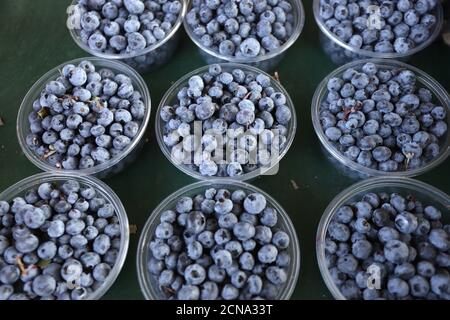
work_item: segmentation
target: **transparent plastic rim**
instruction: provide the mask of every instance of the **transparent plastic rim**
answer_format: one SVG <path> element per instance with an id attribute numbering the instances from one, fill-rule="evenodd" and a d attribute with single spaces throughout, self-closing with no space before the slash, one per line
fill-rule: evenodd
<path id="1" fill-rule="evenodd" d="M 287 232 L 291 240 L 292 252 L 295 254 L 291 258 L 291 268 L 288 275 L 288 280 L 280 296 L 279 300 L 288 300 L 292 295 L 295 289 L 298 279 L 300 271 L 300 247 L 298 238 L 293 224 L 289 216 L 279 203 L 268 194 L 260 189 L 254 186 L 244 182 L 221 179 L 214 181 L 200 181 L 184 187 L 173 193 L 160 203 L 152 213 L 146 223 L 141 234 L 137 250 L 137 257 L 136 261 L 138 278 L 141 290 L 144 296 L 148 300 L 157 300 L 158 298 L 152 293 L 159 290 L 152 290 L 153 288 L 148 280 L 150 276 L 147 270 L 148 245 L 154 235 L 150 233 L 152 228 L 158 224 L 161 213 L 169 209 L 174 209 L 168 205 L 174 200 L 197 190 L 204 190 L 210 187 L 223 188 L 243 189 L 245 191 L 255 192 L 260 193 L 266 197 L 268 204 L 273 207 L 277 211 L 285 232 Z"/>
<path id="2" fill-rule="evenodd" d="M 355 194 L 367 193 L 378 188 L 399 188 L 408 189 L 414 192 L 427 195 L 439 202 L 445 207 L 450 206 L 450 196 L 438 189 L 430 185 L 420 181 L 408 178 L 396 177 L 384 177 L 382 178 L 373 178 L 354 184 L 340 193 L 333 199 L 325 210 L 319 224 L 316 237 L 316 255 L 322 277 L 329 290 L 335 299 L 340 300 L 346 300 L 336 285 L 335 285 L 326 265 L 325 254 L 325 242 L 328 226 L 337 210 L 342 206 L 348 203 Z"/>
<path id="3" fill-rule="evenodd" d="M 112 167 L 117 164 L 129 155 L 136 147 L 142 139 L 144 135 L 150 119 L 151 109 L 151 100 L 148 88 L 143 78 L 131 67 L 119 61 L 113 61 L 95 57 L 87 57 L 73 60 L 64 63 L 54 68 L 41 77 L 31 88 L 26 95 L 21 104 L 18 114 L 16 129 L 19 143 L 23 152 L 30 161 L 39 168 L 44 171 L 54 171 L 68 173 L 73 173 L 79 175 L 92 175 L 97 174 Z M 60 73 L 59 70 L 66 64 L 77 64 L 85 60 L 89 61 L 99 68 L 108 68 L 116 72 L 123 73 L 131 78 L 136 90 L 141 93 L 143 102 L 146 107 L 146 113 L 137 134 L 133 139 L 130 145 L 119 155 L 104 163 L 99 164 L 91 168 L 74 170 L 58 169 L 44 161 L 33 152 L 26 144 L 26 135 L 30 132 L 22 127 L 24 124 L 28 125 L 28 115 L 32 110 L 32 106 L 35 99 L 37 99 L 41 91 L 45 86 L 48 81 L 56 79 Z"/>
<path id="4" fill-rule="evenodd" d="M 243 70 L 244 72 L 259 73 L 266 75 L 271 79 L 271 85 L 278 91 L 282 92 L 286 96 L 287 104 L 292 114 L 290 122 L 288 126 L 288 133 L 285 147 L 276 160 L 270 167 L 261 167 L 250 172 L 233 177 L 227 177 L 230 179 L 243 181 L 252 179 L 269 171 L 275 167 L 287 153 L 294 140 L 297 128 L 297 120 L 295 107 L 289 95 L 282 85 L 270 75 L 260 69 L 247 65 L 232 63 L 218 63 L 225 70 L 230 70 L 238 68 Z M 214 180 L 223 178 L 225 177 L 209 176 L 204 176 L 197 172 L 189 169 L 188 167 L 182 164 L 177 164 L 172 160 L 171 151 L 164 143 L 163 138 L 163 134 L 162 121 L 159 115 L 163 107 L 171 104 L 170 98 L 174 96 L 176 97 L 176 90 L 182 85 L 187 83 L 190 77 L 206 72 L 211 65 L 207 65 L 199 68 L 185 75 L 172 85 L 162 98 L 155 116 L 156 137 L 160 148 L 165 156 L 173 165 L 186 174 L 198 180 Z"/>
<path id="5" fill-rule="evenodd" d="M 440 146 L 441 150 L 440 154 L 434 159 L 423 166 L 414 170 L 390 172 L 386 172 L 369 168 L 361 165 L 356 162 L 349 159 L 336 149 L 334 145 L 329 141 L 324 132 L 320 123 L 320 106 L 328 91 L 327 84 L 330 79 L 343 73 L 346 69 L 351 68 L 359 67 L 368 62 L 375 63 L 378 67 L 389 68 L 404 68 L 413 71 L 422 85 L 430 90 L 444 108 L 450 113 L 450 96 L 442 86 L 433 78 L 421 70 L 405 63 L 393 60 L 373 59 L 368 59 L 364 60 L 360 60 L 349 63 L 338 68 L 331 73 L 321 82 L 316 90 L 312 101 L 311 112 L 314 129 L 321 143 L 330 154 L 341 163 L 353 170 L 371 176 L 380 176 L 393 175 L 407 177 L 413 177 L 424 173 L 436 167 L 443 162 L 450 155 L 450 128 L 447 132 L 445 145 Z M 449 116 L 447 116 L 447 123 L 449 123 Z"/>
<path id="6" fill-rule="evenodd" d="M 440 33 L 444 23 L 444 17 L 442 5 L 439 0 L 436 7 L 434 10 L 437 19 L 436 24 L 433 31 L 430 35 L 429 39 L 405 53 L 383 53 L 360 49 L 351 46 L 337 37 L 337 36 L 326 27 L 320 15 L 320 0 L 313 0 L 313 10 L 315 19 L 317 24 L 322 32 L 334 43 L 338 45 L 344 49 L 354 53 L 361 56 L 369 58 L 390 59 L 398 59 L 413 55 L 427 47 L 437 38 Z"/>
<path id="7" fill-rule="evenodd" d="M 264 55 L 257 56 L 252 58 L 246 58 L 230 56 L 223 55 L 218 52 L 204 46 L 203 45 L 198 37 L 194 34 L 192 29 L 189 26 L 185 18 L 183 24 L 186 31 L 189 37 L 201 50 L 218 59 L 230 62 L 237 63 L 256 63 L 264 61 L 275 57 L 283 53 L 290 47 L 293 45 L 300 35 L 303 29 L 305 21 L 305 13 L 303 5 L 301 0 L 288 0 L 293 6 L 296 18 L 296 23 L 293 29 L 293 32 L 290 38 L 281 46 L 276 50 L 270 52 Z M 185 0 L 189 1 L 188 8 L 188 12 L 191 8 L 192 4 L 192 0 Z"/>
<path id="8" fill-rule="evenodd" d="M 115 54 L 101 52 L 93 50 L 82 41 L 78 35 L 76 30 L 68 28 L 71 36 L 77 45 L 82 49 L 90 54 L 101 58 L 110 59 L 130 59 L 144 55 L 145 55 L 159 48 L 171 39 L 172 39 L 180 27 L 184 18 L 187 9 L 187 5 L 186 0 L 180 0 L 182 4 L 182 9 L 175 23 L 175 24 L 165 38 L 154 44 L 142 50 L 136 51 L 135 53 Z M 78 5 L 78 0 L 73 0 L 71 5 Z"/>
<path id="9" fill-rule="evenodd" d="M 50 173 L 44 172 L 26 178 L 16 183 L 0 193 L 0 200 L 10 201 L 15 197 L 40 184 L 46 182 L 61 182 L 69 180 L 76 180 L 82 185 L 87 185 L 92 187 L 102 195 L 108 202 L 112 204 L 119 219 L 121 236 L 120 243 L 120 248 L 117 260 L 108 277 L 102 285 L 87 298 L 89 300 L 95 300 L 99 299 L 106 293 L 116 280 L 125 262 L 129 244 L 129 224 L 125 208 L 119 198 L 111 188 L 101 181 L 93 177 L 81 176 L 71 173 Z"/>

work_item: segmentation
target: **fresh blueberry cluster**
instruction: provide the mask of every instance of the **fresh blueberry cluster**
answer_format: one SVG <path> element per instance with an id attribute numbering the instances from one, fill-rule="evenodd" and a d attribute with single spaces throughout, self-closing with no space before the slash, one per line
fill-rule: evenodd
<path id="1" fill-rule="evenodd" d="M 319 14 L 325 26 L 341 40 L 355 48 L 382 53 L 406 53 L 429 39 L 432 31 L 437 23 L 437 19 L 434 13 L 438 0 L 320 0 L 320 10 Z"/>
<path id="2" fill-rule="evenodd" d="M 328 227 L 325 246 L 326 263 L 333 281 L 347 299 L 363 299 L 367 300 L 378 299 L 450 299 L 450 225 L 443 225 L 441 211 L 432 205 L 424 204 L 411 195 L 405 197 L 400 194 L 380 192 L 380 193 L 367 193 L 357 202 L 342 206 L 334 215 Z"/>
<path id="3" fill-rule="evenodd" d="M 294 11 L 290 2 L 283 0 L 244 0 L 240 1 L 234 0 L 225 1 L 217 0 L 193 0 L 192 8 L 186 17 L 186 22 L 196 37 L 200 39 L 203 46 L 218 52 L 222 55 L 243 58 L 252 58 L 263 55 L 278 49 L 292 36 L 295 20 Z"/>
<path id="4" fill-rule="evenodd" d="M 27 145 L 36 155 L 51 165 L 59 169 L 73 170 L 90 168 L 106 162 L 122 153 L 137 135 L 146 112 L 146 107 L 142 100 L 141 93 L 135 90 L 131 79 L 126 75 L 114 72 L 109 69 L 102 69 L 97 72 L 95 66 L 89 61 L 83 61 L 77 66 L 68 63 L 62 68 L 60 77 L 47 83 L 40 96 L 33 104 L 33 110 L 28 116 L 30 131 L 26 138 Z"/>
<path id="5" fill-rule="evenodd" d="M 149 247 L 151 257 L 148 262 L 148 271 L 155 277 L 162 291 L 170 297 L 182 300 L 213 300 L 222 298 L 226 300 L 263 298 L 274 299 L 278 297 L 280 292 L 287 281 L 290 258 L 288 250 L 291 240 L 287 233 L 279 229 L 277 223 L 278 215 L 276 210 L 268 205 L 265 197 L 258 193 L 247 193 L 240 189 L 233 191 L 211 188 L 192 197 L 184 196 L 179 199 L 174 209 L 163 212 Z"/>
<path id="6" fill-rule="evenodd" d="M 147 1 L 141 0 L 78 0 L 78 7 L 81 12 L 80 28 L 79 33 L 81 41 L 85 43 L 90 49 L 95 51 L 114 54 L 133 54 L 153 45 L 166 38 L 167 34 L 172 30 L 182 10 L 183 6 L 182 1 L 176 0 L 151 0 Z"/>
<path id="7" fill-rule="evenodd" d="M 81 186 L 76 180 L 68 180 L 62 184 L 42 183 L 36 188 L 26 189 L 23 197 L 16 197 L 11 202 L 0 201 L 0 300 L 56 299 L 61 300 L 71 299 L 76 300 L 85 299 L 102 285 L 106 281 L 111 270 L 115 264 L 120 249 L 121 229 L 113 205 L 108 202 L 90 186 Z"/>
<path id="8" fill-rule="evenodd" d="M 410 70 L 401 68 L 379 68 L 373 63 L 365 63 L 361 68 L 350 68 L 344 71 L 342 76 L 330 78 L 327 85 L 328 93 L 320 108 L 320 122 L 326 136 L 343 155 L 361 165 L 377 170 L 390 172 L 417 169 L 438 156 L 440 151 L 439 139 L 447 133 L 447 110 L 443 107 L 432 102 L 434 97 L 431 91 L 418 85 L 418 81 L 414 72 Z"/>
<path id="9" fill-rule="evenodd" d="M 291 119 L 291 111 L 287 104 L 287 97 L 272 86 L 270 77 L 261 73 L 257 74 L 240 69 L 222 70 L 221 66 L 216 64 L 209 67 L 209 71 L 199 75 L 192 76 L 188 81 L 188 85 L 180 89 L 177 95 L 178 103 L 172 106 L 164 106 L 160 112 L 160 116 L 164 123 L 164 143 L 171 149 L 172 159 L 177 163 L 183 163 L 204 176 L 237 176 L 269 165 L 273 159 L 286 145 L 287 126 Z M 200 150 L 202 160 L 191 162 L 192 156 Z M 201 134 L 195 134 L 195 125 L 198 121 L 202 126 Z M 223 157 L 218 157 L 218 150 L 223 150 Z"/>

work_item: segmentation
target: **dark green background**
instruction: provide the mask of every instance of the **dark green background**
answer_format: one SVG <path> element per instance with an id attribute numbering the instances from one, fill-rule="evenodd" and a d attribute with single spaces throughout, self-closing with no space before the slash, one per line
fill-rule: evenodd
<path id="1" fill-rule="evenodd" d="M 321 49 L 318 39 L 319 32 L 314 20 L 310 0 L 305 0 L 304 5 L 307 13 L 305 27 L 298 41 L 290 48 L 278 69 L 282 83 L 290 94 L 296 107 L 299 125 L 293 145 L 281 163 L 279 173 L 275 176 L 266 176 L 250 182 L 273 195 L 291 216 L 299 236 L 301 251 L 301 269 L 298 283 L 293 298 L 300 299 L 322 299 L 331 297 L 321 278 L 315 255 L 315 241 L 316 229 L 323 211 L 336 194 L 354 182 L 335 170 L 322 153 L 311 124 L 310 113 L 310 103 L 316 87 L 323 77 L 336 68 Z M 0 0 L 0 115 L 6 123 L 0 129 L 0 191 L 28 176 L 39 172 L 21 152 L 16 136 L 16 115 L 22 99 L 36 80 L 50 69 L 64 62 L 88 55 L 76 46 L 65 27 L 66 11 L 69 1 L 57 0 L 16 0 L 12 1 Z M 180 188 L 195 181 L 170 164 L 159 149 L 154 132 L 154 114 L 161 97 L 174 81 L 186 73 L 204 64 L 193 44 L 182 30 L 182 40 L 176 53 L 170 62 L 156 72 L 144 75 L 150 90 L 152 101 L 152 119 L 146 135 L 148 142 L 137 161 L 120 174 L 106 180 L 120 197 L 127 211 L 130 223 L 138 225 L 138 233 L 131 236 L 129 252 L 125 265 L 117 280 L 105 297 L 111 299 L 142 299 L 136 275 L 135 254 L 140 231 L 151 212 L 165 197 Z M 450 89 L 450 49 L 439 40 L 409 62 L 435 77 L 446 89 Z M 448 160 L 438 168 L 419 178 L 449 193 L 450 189 Z M 294 189 L 291 181 L 295 181 L 299 188 Z"/>

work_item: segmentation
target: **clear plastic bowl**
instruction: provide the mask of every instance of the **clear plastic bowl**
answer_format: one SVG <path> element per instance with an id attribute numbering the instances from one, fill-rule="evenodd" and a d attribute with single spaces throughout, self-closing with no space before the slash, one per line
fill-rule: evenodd
<path id="1" fill-rule="evenodd" d="M 31 176 L 16 183 L 0 193 L 0 200 L 8 202 L 19 196 L 24 196 L 27 190 L 34 188 L 45 182 L 61 184 L 69 180 L 75 180 L 79 182 L 81 186 L 86 186 L 93 187 L 107 202 L 112 204 L 119 219 L 121 236 L 119 254 L 118 252 L 117 260 L 108 277 L 102 285 L 87 298 L 89 300 L 95 300 L 99 299 L 106 293 L 116 280 L 124 264 L 128 249 L 129 243 L 129 223 L 125 209 L 119 198 L 110 187 L 101 181 L 93 177 L 82 177 L 76 174 L 70 173 L 60 173 L 52 172 L 50 173 L 42 173 Z"/>
<path id="2" fill-rule="evenodd" d="M 183 23 L 186 31 L 191 40 L 196 44 L 202 57 L 208 64 L 228 62 L 248 64 L 266 71 L 272 70 L 278 66 L 284 56 L 285 51 L 292 46 L 300 35 L 304 26 L 305 20 L 305 11 L 301 0 L 286 0 L 293 6 L 295 21 L 291 37 L 281 46 L 276 50 L 269 52 L 264 55 L 257 56 L 253 58 L 246 58 L 222 55 L 217 51 L 215 51 L 210 48 L 204 46 L 201 42 L 199 38 L 195 35 L 185 19 Z M 192 4 L 192 0 L 186 0 L 189 1 L 187 12 L 191 11 Z"/>
<path id="3" fill-rule="evenodd" d="M 117 60 L 126 63 L 141 73 L 145 73 L 153 70 L 167 63 L 174 53 L 179 41 L 179 29 L 185 16 L 187 7 L 186 0 L 182 0 L 182 9 L 173 27 L 165 38 L 142 50 L 133 53 L 117 54 L 105 53 L 93 50 L 85 43 L 81 39 L 79 35 L 79 30 L 68 26 L 69 31 L 76 44 L 82 49 L 91 55 L 106 59 Z M 80 18 L 75 16 L 77 12 L 76 10 L 68 10 L 68 22 L 72 17 L 76 22 Z M 71 6 L 75 6 L 78 4 L 78 0 L 73 0 Z"/>
<path id="4" fill-rule="evenodd" d="M 424 173 L 436 167 L 443 162 L 450 155 L 450 129 L 447 131 L 446 136 L 440 138 L 440 153 L 436 158 L 419 168 L 406 171 L 386 172 L 369 168 L 361 165 L 356 162 L 349 159 L 336 149 L 332 142 L 329 141 L 324 132 L 320 123 L 320 108 L 321 104 L 324 100 L 328 91 L 327 84 L 330 78 L 336 77 L 342 75 L 345 70 L 349 68 L 360 69 L 366 62 L 374 62 L 378 67 L 388 69 L 402 68 L 411 70 L 416 74 L 418 85 L 429 89 L 433 94 L 435 103 L 442 106 L 447 109 L 447 122 L 450 128 L 450 96 L 442 86 L 434 79 L 423 71 L 419 69 L 401 62 L 393 60 L 372 59 L 358 61 L 352 62 L 338 68 L 328 75 L 319 85 L 314 95 L 312 102 L 311 112 L 314 129 L 327 155 L 327 158 L 331 158 L 334 162 L 344 166 L 357 174 L 353 175 L 358 178 L 365 178 L 373 176 L 382 176 L 393 175 L 407 177 L 413 177 Z"/>
<path id="5" fill-rule="evenodd" d="M 286 96 L 287 102 L 286 104 L 291 111 L 292 117 L 289 123 L 286 127 L 288 132 L 285 146 L 278 156 L 276 160 L 269 166 L 262 167 L 247 173 L 229 178 L 243 181 L 251 179 L 269 172 L 276 167 L 287 152 L 292 144 L 297 130 L 297 120 L 294 105 L 288 93 L 280 83 L 268 74 L 254 67 L 247 65 L 231 63 L 221 63 L 222 71 L 230 71 L 237 68 L 241 69 L 246 73 L 261 73 L 269 76 L 271 80 L 271 84 L 275 90 L 281 92 Z M 186 86 L 190 77 L 202 74 L 208 71 L 209 66 L 204 66 L 185 75 L 172 85 L 172 86 L 165 94 L 161 100 L 155 117 L 156 121 L 155 127 L 156 129 L 156 137 L 161 150 L 168 160 L 175 166 L 186 174 L 196 179 L 205 180 L 220 179 L 220 177 L 214 176 L 204 176 L 185 165 L 174 162 L 171 156 L 171 149 L 163 142 L 163 130 L 164 122 L 160 116 L 161 109 L 165 106 L 172 106 L 178 102 L 177 95 L 178 91 L 184 86 Z"/>
<path id="6" fill-rule="evenodd" d="M 43 171 L 58 171 L 66 173 L 74 173 L 78 175 L 93 175 L 99 178 L 103 178 L 119 172 L 128 164 L 135 160 L 144 143 L 143 138 L 150 119 L 151 109 L 151 102 L 149 90 L 144 80 L 137 72 L 127 65 L 123 63 L 94 57 L 88 57 L 72 60 L 64 63 L 54 68 L 41 77 L 31 88 L 26 95 L 22 102 L 18 113 L 17 124 L 17 134 L 19 143 L 26 157 L 35 165 Z M 39 97 L 41 92 L 45 87 L 46 83 L 57 78 L 60 74 L 61 68 L 67 64 L 77 64 L 85 60 L 89 61 L 94 64 L 97 69 L 107 68 L 117 73 L 125 74 L 131 78 L 134 88 L 141 93 L 143 102 L 146 107 L 146 113 L 140 127 L 138 133 L 127 148 L 118 156 L 112 158 L 108 161 L 90 168 L 84 169 L 72 170 L 58 169 L 52 166 L 35 154 L 26 144 L 26 137 L 30 131 L 28 119 L 28 115 L 33 109 L 33 102 Z"/>
<path id="7" fill-rule="evenodd" d="M 276 300 L 287 300 L 291 297 L 296 286 L 300 270 L 300 247 L 295 229 L 293 224 L 285 210 L 269 195 L 263 191 L 247 183 L 227 180 L 219 180 L 215 181 L 207 181 L 197 182 L 180 189 L 163 200 L 153 212 L 143 228 L 139 242 L 137 252 L 137 271 L 139 283 L 144 297 L 149 300 L 165 300 L 168 298 L 165 293 L 161 291 L 158 285 L 156 277 L 148 272 L 147 263 L 150 257 L 149 243 L 152 241 L 156 228 L 160 222 L 160 217 L 163 212 L 170 209 L 173 210 L 179 198 L 183 196 L 192 196 L 203 192 L 209 188 L 225 188 L 231 191 L 241 189 L 249 193 L 262 193 L 266 198 L 267 202 L 267 206 L 273 207 L 278 213 L 278 220 L 277 227 L 286 232 L 289 236 L 291 241 L 288 250 L 291 257 L 291 261 L 285 286 L 280 292 Z"/>
<path id="8" fill-rule="evenodd" d="M 384 178 L 376 178 L 363 181 L 353 185 L 343 191 L 334 198 L 325 210 L 319 224 L 316 240 L 316 254 L 321 274 L 329 290 L 335 299 L 342 300 L 346 299 L 334 283 L 326 265 L 325 254 L 325 240 L 328 227 L 334 215 L 341 206 L 354 202 L 359 201 L 365 193 L 378 192 L 399 193 L 403 195 L 412 194 L 417 200 L 421 201 L 425 204 L 431 204 L 435 206 L 444 213 L 442 219 L 444 223 L 450 223 L 450 217 L 449 211 L 450 201 L 450 196 L 430 185 L 420 181 L 412 179 L 399 177 L 386 177 Z"/>
<path id="9" fill-rule="evenodd" d="M 341 64 L 356 60 L 372 58 L 379 59 L 393 59 L 406 60 L 413 55 L 429 46 L 439 35 L 443 25 L 444 19 L 443 9 L 439 0 L 435 8 L 434 8 L 433 13 L 437 18 L 436 24 L 430 34 L 429 39 L 405 53 L 382 53 L 360 49 L 353 47 L 338 37 L 325 26 L 324 22 L 320 16 L 320 0 L 313 0 L 313 11 L 316 22 L 321 32 L 320 37 L 321 43 L 324 50 L 334 63 Z"/>

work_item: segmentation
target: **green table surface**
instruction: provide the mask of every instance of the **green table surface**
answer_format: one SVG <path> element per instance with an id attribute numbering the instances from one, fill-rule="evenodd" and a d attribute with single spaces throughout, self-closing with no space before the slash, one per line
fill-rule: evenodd
<path id="1" fill-rule="evenodd" d="M 299 279 L 293 298 L 298 299 L 328 299 L 332 298 L 321 277 L 316 259 L 315 240 L 318 223 L 325 208 L 335 195 L 355 182 L 342 174 L 327 160 L 322 152 L 311 123 L 310 110 L 311 100 L 316 87 L 322 79 L 336 67 L 324 53 L 318 40 L 319 32 L 313 16 L 310 0 L 305 0 L 306 22 L 302 33 L 297 41 L 289 50 L 278 68 L 281 81 L 294 101 L 298 119 L 298 128 L 293 145 L 280 164 L 278 175 L 260 177 L 250 182 L 271 194 L 286 210 L 295 224 L 301 247 L 301 267 Z M 73 42 L 65 26 L 66 11 L 69 1 L 57 0 L 41 0 L 37 1 L 21 0 L 7 1 L 1 0 L 0 8 L 0 116 L 5 122 L 0 128 L 0 191 L 28 176 L 38 173 L 39 169 L 32 165 L 22 153 L 16 138 L 16 115 L 21 102 L 28 90 L 39 77 L 52 68 L 66 61 L 88 55 Z M 178 49 L 170 62 L 153 73 L 145 74 L 144 78 L 148 85 L 152 100 L 152 118 L 146 134 L 148 141 L 138 159 L 121 173 L 104 180 L 120 197 L 127 211 L 130 223 L 138 226 L 138 233 L 132 235 L 126 262 L 118 278 L 104 298 L 109 299 L 142 299 L 136 272 L 136 249 L 141 229 L 154 208 L 167 196 L 178 189 L 195 181 L 175 168 L 164 156 L 157 145 L 154 130 L 154 119 L 157 106 L 165 91 L 182 75 L 204 64 L 195 46 L 182 30 L 182 37 Z M 409 61 L 434 77 L 448 90 L 450 89 L 450 49 L 439 40 Z M 450 193 L 450 169 L 448 161 L 432 171 L 417 178 L 436 186 L 445 192 Z"/>

